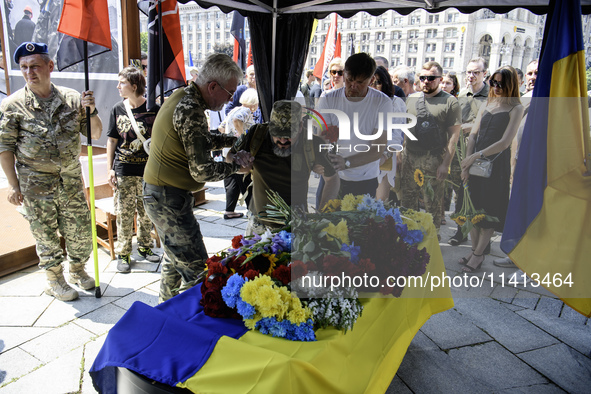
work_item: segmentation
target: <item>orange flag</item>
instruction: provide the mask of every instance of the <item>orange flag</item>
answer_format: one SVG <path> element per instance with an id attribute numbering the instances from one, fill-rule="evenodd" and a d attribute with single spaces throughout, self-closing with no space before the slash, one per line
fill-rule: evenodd
<path id="1" fill-rule="evenodd" d="M 338 33 L 337 39 L 336 42 L 336 47 L 335 51 L 334 58 L 340 58 L 341 56 L 341 45 L 342 47 L 341 38 L 341 33 Z"/>
<path id="2" fill-rule="evenodd" d="M 321 55 L 314 69 L 313 74 L 315 77 L 322 79 L 324 73 L 328 67 L 329 63 L 335 56 L 336 43 L 337 35 L 336 28 L 337 30 L 337 14 L 333 13 L 331 17 L 331 22 L 328 33 L 325 40 L 323 50 Z"/>
<path id="3" fill-rule="evenodd" d="M 64 0 L 61 18 L 57 30 L 62 33 L 79 39 L 112 49 L 108 9 L 108 5 L 107 0 Z"/>

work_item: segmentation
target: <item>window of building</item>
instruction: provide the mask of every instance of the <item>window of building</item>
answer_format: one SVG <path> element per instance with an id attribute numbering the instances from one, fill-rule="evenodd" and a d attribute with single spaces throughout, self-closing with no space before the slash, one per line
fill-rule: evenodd
<path id="1" fill-rule="evenodd" d="M 454 58 L 446 57 L 445 59 L 444 57 L 443 66 L 445 68 L 453 68 L 454 66 Z"/>
<path id="2" fill-rule="evenodd" d="M 418 44 L 414 43 L 416 44 L 408 44 L 408 52 L 414 53 L 418 52 Z"/>
<path id="3" fill-rule="evenodd" d="M 226 29 L 230 29 L 231 27 L 231 20 L 227 20 L 226 23 Z"/>
<path id="4" fill-rule="evenodd" d="M 209 20 L 211 19 L 211 13 L 208 12 L 206 15 L 206 19 Z"/>
<path id="5" fill-rule="evenodd" d="M 370 26 L 370 20 L 364 20 L 363 23 L 363 27 L 365 28 L 369 28 Z"/>
<path id="6" fill-rule="evenodd" d="M 458 30 L 455 28 L 445 29 L 445 36 L 446 38 L 457 37 L 458 33 Z"/>
<path id="7" fill-rule="evenodd" d="M 434 43 L 430 43 L 428 44 L 427 44 L 426 48 L 426 52 L 436 52 L 436 44 Z"/>
<path id="8" fill-rule="evenodd" d="M 459 17 L 459 13 L 455 12 L 451 12 L 447 14 L 447 22 L 450 23 L 454 23 L 458 21 Z"/>
<path id="9" fill-rule="evenodd" d="M 427 29 L 426 32 L 426 37 L 429 38 L 433 38 L 437 37 L 437 29 Z"/>
<path id="10" fill-rule="evenodd" d="M 454 52 L 455 50 L 455 43 L 447 43 L 446 42 L 444 51 L 447 52 Z"/>
<path id="11" fill-rule="evenodd" d="M 211 33 L 206 33 L 206 40 L 209 40 L 207 41 L 211 40 Z"/>
<path id="12" fill-rule="evenodd" d="M 192 42 L 193 40 L 193 34 L 188 34 L 188 38 L 189 42 Z"/>
<path id="13" fill-rule="evenodd" d="M 401 65 L 401 61 L 400 58 L 396 57 L 392 59 L 391 65 L 394 67 L 399 66 L 397 65 Z"/>
<path id="14" fill-rule="evenodd" d="M 312 46 L 311 48 L 310 46 L 310 53 L 313 54 L 317 54 L 317 48 L 316 46 Z"/>
<path id="15" fill-rule="evenodd" d="M 401 50 L 401 45 L 399 44 L 393 44 L 392 47 L 392 52 L 400 52 Z"/>
<path id="16" fill-rule="evenodd" d="M 198 50 L 201 51 L 202 49 L 202 43 L 198 43 Z"/>
<path id="17" fill-rule="evenodd" d="M 202 39 L 202 35 L 203 34 L 199 33 L 197 35 L 197 40 L 201 41 Z"/>
<path id="18" fill-rule="evenodd" d="M 362 41 L 366 41 L 370 39 L 370 33 L 362 33 L 361 35 L 361 39 Z"/>
<path id="19" fill-rule="evenodd" d="M 392 34 L 392 39 L 394 40 L 401 39 L 402 37 L 402 32 L 400 31 L 393 31 Z"/>
<path id="20" fill-rule="evenodd" d="M 230 38 L 230 34 L 231 33 L 227 32 L 225 34 L 225 39 L 227 42 Z"/>
<path id="21" fill-rule="evenodd" d="M 435 58 L 433 57 L 425 57 L 425 59 L 424 63 L 426 63 L 430 61 L 435 61 Z"/>
<path id="22" fill-rule="evenodd" d="M 211 43 L 207 43 L 207 50 L 208 52 L 211 51 L 212 45 L 211 47 Z"/>
<path id="23" fill-rule="evenodd" d="M 220 19 L 221 17 L 221 12 L 217 11 L 219 12 L 216 12 L 216 16 L 215 14 L 216 19 Z"/>
<path id="24" fill-rule="evenodd" d="M 384 40 L 386 35 L 386 33 L 384 32 L 377 32 L 376 35 L 376 40 Z"/>
<path id="25" fill-rule="evenodd" d="M 190 24 L 188 26 L 188 31 L 192 31 L 193 30 L 193 26 L 194 25 Z"/>
<path id="26" fill-rule="evenodd" d="M 217 41 L 219 41 L 221 37 L 221 34 L 218 32 L 216 32 L 215 35 Z"/>
<path id="27" fill-rule="evenodd" d="M 439 15 L 428 15 L 427 19 L 427 23 L 439 23 Z"/>
<path id="28" fill-rule="evenodd" d="M 419 36 L 419 31 L 417 30 L 409 30 L 408 33 L 408 38 L 410 39 L 414 38 L 418 38 Z"/>
<path id="29" fill-rule="evenodd" d="M 184 25 L 181 25 L 181 32 L 185 31 L 184 30 Z"/>
<path id="30" fill-rule="evenodd" d="M 393 18 L 393 24 L 396 25 L 402 25 L 403 23 L 403 18 L 401 17 L 397 17 Z"/>
<path id="31" fill-rule="evenodd" d="M 361 47 L 361 51 L 363 52 L 367 52 L 365 53 L 369 52 L 369 45 L 362 45 Z"/>
<path id="32" fill-rule="evenodd" d="M 385 45 L 381 44 L 377 44 L 376 47 L 376 53 L 380 53 L 378 54 L 384 53 Z"/>
<path id="33" fill-rule="evenodd" d="M 211 22 L 207 22 L 206 25 L 206 27 L 209 31 L 211 28 Z"/>
<path id="34" fill-rule="evenodd" d="M 221 23 L 220 21 L 216 21 L 215 24 L 216 24 L 216 28 L 219 29 L 221 28 Z"/>
<path id="35" fill-rule="evenodd" d="M 410 19 L 410 24 L 413 25 L 420 25 L 420 16 L 411 16 Z"/>
<path id="36" fill-rule="evenodd" d="M 417 59 L 415 58 L 407 58 L 407 66 L 410 67 L 416 67 L 417 61 Z"/>

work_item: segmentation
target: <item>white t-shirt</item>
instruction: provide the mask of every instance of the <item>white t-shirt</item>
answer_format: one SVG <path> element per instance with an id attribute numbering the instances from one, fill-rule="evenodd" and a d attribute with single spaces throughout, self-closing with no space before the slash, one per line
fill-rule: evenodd
<path id="1" fill-rule="evenodd" d="M 373 135 L 378 128 L 380 117 L 382 118 L 382 129 L 386 132 L 387 123 L 386 115 L 394 111 L 392 98 L 372 88 L 368 89 L 367 95 L 361 101 L 350 101 L 345 96 L 345 87 L 327 92 L 320 100 L 316 109 L 322 114 L 328 125 L 340 125 L 336 115 L 323 113 L 322 109 L 334 109 L 339 110 L 347 114 L 350 124 L 350 139 L 340 139 L 335 143 L 341 148 L 338 152 L 332 151 L 346 158 L 360 153 L 354 149 L 365 150 L 368 145 L 373 149 L 372 144 L 376 144 L 378 140 L 364 140 L 358 137 L 354 131 L 355 126 L 359 128 L 359 135 Z M 372 179 L 377 177 L 379 173 L 379 159 L 367 164 L 339 171 L 340 178 L 347 181 L 359 181 Z M 381 153 L 387 147 L 381 146 Z M 359 120 L 354 121 L 356 113 Z"/>

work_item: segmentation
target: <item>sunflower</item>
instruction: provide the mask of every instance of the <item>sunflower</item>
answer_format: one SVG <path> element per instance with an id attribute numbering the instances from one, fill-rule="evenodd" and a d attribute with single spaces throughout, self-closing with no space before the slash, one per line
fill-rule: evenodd
<path id="1" fill-rule="evenodd" d="M 422 171 L 420 169 L 416 169 L 414 173 L 414 179 L 418 186 L 421 187 L 424 185 L 424 175 Z"/>
<path id="2" fill-rule="evenodd" d="M 476 214 L 471 220 L 472 223 L 475 224 L 476 224 L 483 220 L 483 219 L 487 216 L 483 214 Z"/>
<path id="3" fill-rule="evenodd" d="M 465 216 L 459 216 L 454 219 L 453 219 L 458 225 L 462 226 L 466 223 L 467 219 Z"/>

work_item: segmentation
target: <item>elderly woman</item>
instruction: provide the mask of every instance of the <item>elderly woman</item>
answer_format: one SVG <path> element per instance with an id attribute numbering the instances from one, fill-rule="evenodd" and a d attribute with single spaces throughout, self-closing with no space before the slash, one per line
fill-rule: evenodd
<path id="1" fill-rule="evenodd" d="M 242 105 L 232 109 L 220 125 L 218 130 L 223 133 L 238 137 L 247 132 L 249 128 L 255 124 L 253 116 L 254 112 L 258 109 L 258 95 L 256 89 L 248 88 L 241 96 L 239 101 Z M 235 210 L 240 194 L 245 194 L 249 181 L 245 181 L 244 175 L 240 174 L 234 174 L 224 179 L 224 184 L 226 192 L 226 207 L 224 219 L 232 219 L 244 217 L 244 213 L 236 213 Z M 228 153 L 229 148 L 225 148 L 223 153 L 224 157 Z M 247 179 L 251 179 L 248 175 Z"/>
<path id="2" fill-rule="evenodd" d="M 332 60 L 329 64 L 328 68 L 329 78 L 331 87 L 330 89 L 326 89 L 322 92 L 332 89 L 338 89 L 344 87 L 344 75 L 343 77 L 344 69 L 344 62 L 341 58 L 337 57 Z"/>
<path id="3" fill-rule="evenodd" d="M 484 210 L 486 214 L 497 218 L 499 222 L 492 222 L 484 220 L 471 230 L 472 253 L 459 262 L 464 265 L 463 272 L 470 273 L 478 272 L 485 258 L 483 253 L 495 230 L 502 231 L 508 207 L 510 187 L 510 146 L 516 134 L 525 109 L 520 103 L 519 87 L 516 70 L 509 66 L 503 66 L 492 74 L 489 81 L 491 87 L 486 105 L 481 106 L 468 140 L 466 158 L 461 162 L 462 180 L 468 182 L 468 187 L 475 210 Z M 487 158 L 493 161 L 492 173 L 489 178 L 480 177 L 469 174 L 469 170 L 477 158 Z"/>

